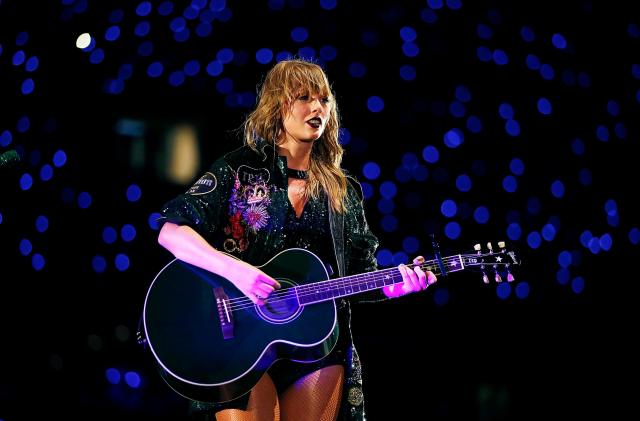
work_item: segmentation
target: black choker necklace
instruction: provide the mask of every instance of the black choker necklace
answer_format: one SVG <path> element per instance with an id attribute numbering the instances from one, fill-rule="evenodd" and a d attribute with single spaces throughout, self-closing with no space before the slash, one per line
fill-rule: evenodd
<path id="1" fill-rule="evenodd" d="M 287 168 L 287 176 L 291 178 L 300 179 L 304 179 L 304 180 L 308 179 L 308 171 L 300 170 L 289 168 Z"/>

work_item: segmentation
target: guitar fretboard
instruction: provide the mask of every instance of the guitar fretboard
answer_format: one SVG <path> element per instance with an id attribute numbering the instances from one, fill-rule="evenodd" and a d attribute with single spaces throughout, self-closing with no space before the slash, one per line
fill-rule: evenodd
<path id="1" fill-rule="evenodd" d="M 394 284 L 403 282 L 402 275 L 397 267 L 393 267 L 372 272 L 355 275 L 306 284 L 294 288 L 298 297 L 300 305 L 305 305 L 358 294 L 385 287 Z M 464 264 L 462 254 L 448 257 L 442 259 L 441 263 L 447 273 L 463 270 Z M 419 266 L 425 271 L 430 271 L 437 275 L 441 275 L 442 271 L 437 260 L 430 260 Z M 414 265 L 407 265 L 411 267 Z"/>

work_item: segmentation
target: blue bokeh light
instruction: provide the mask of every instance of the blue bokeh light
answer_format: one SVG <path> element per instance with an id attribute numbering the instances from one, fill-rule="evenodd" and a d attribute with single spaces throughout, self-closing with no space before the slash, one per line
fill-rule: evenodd
<path id="1" fill-rule="evenodd" d="M 121 31 L 120 30 L 119 26 L 115 25 L 110 27 L 106 30 L 104 38 L 108 41 L 113 41 L 117 40 L 120 36 Z"/>
<path id="2" fill-rule="evenodd" d="M 493 53 L 493 59 L 495 63 L 502 66 L 508 64 L 509 60 L 509 58 L 506 52 L 500 49 L 496 49 Z"/>
<path id="3" fill-rule="evenodd" d="M 574 154 L 580 156 L 584 155 L 585 151 L 585 145 L 583 140 L 579 138 L 575 138 L 572 142 L 571 146 Z"/>
<path id="4" fill-rule="evenodd" d="M 363 63 L 359 62 L 352 62 L 349 67 L 349 72 L 351 76 L 357 78 L 361 78 L 365 75 L 367 71 L 366 67 Z"/>
<path id="5" fill-rule="evenodd" d="M 377 263 L 382 267 L 386 267 L 391 265 L 393 261 L 393 255 L 390 250 L 386 249 L 380 249 L 376 254 Z"/>
<path id="6" fill-rule="evenodd" d="M 457 212 L 457 206 L 456 202 L 450 199 L 447 199 L 442 202 L 440 209 L 442 214 L 446 217 L 450 218 L 455 216 Z"/>
<path id="7" fill-rule="evenodd" d="M 291 37 L 293 41 L 300 43 L 304 42 L 308 38 L 309 34 L 306 28 L 302 27 L 295 27 L 291 32 Z"/>
<path id="8" fill-rule="evenodd" d="M 337 5 L 337 0 L 320 0 L 320 6 L 325 10 L 333 10 Z"/>
<path id="9" fill-rule="evenodd" d="M 541 236 L 537 231 L 533 231 L 528 234 L 527 239 L 527 244 L 528 244 L 530 248 L 535 249 L 539 248 L 541 244 Z"/>
<path id="10" fill-rule="evenodd" d="M 141 384 L 141 378 L 139 374 L 133 371 L 130 371 L 125 373 L 125 383 L 132 388 L 138 388 Z"/>
<path id="11" fill-rule="evenodd" d="M 96 48 L 96 49 L 92 51 L 90 56 L 89 57 L 89 62 L 91 62 L 91 64 L 101 64 L 104 59 L 104 50 L 101 48 Z"/>
<path id="12" fill-rule="evenodd" d="M 24 191 L 28 190 L 32 187 L 33 183 L 33 179 L 31 175 L 28 173 L 26 173 L 21 176 L 19 183 L 20 184 L 20 188 Z"/>
<path id="13" fill-rule="evenodd" d="M 542 237 L 547 241 L 551 241 L 555 238 L 556 232 L 556 228 L 553 224 L 549 223 L 550 224 L 545 224 L 542 229 Z"/>
<path id="14" fill-rule="evenodd" d="M 557 271 L 556 275 L 556 279 L 558 283 L 562 285 L 566 285 L 569 281 L 571 275 L 569 270 L 565 268 L 561 268 Z"/>
<path id="15" fill-rule="evenodd" d="M 403 41 L 407 42 L 411 42 L 415 40 L 417 36 L 415 29 L 411 27 L 405 26 L 400 29 L 400 36 Z"/>
<path id="16" fill-rule="evenodd" d="M 41 167 L 40 172 L 40 177 L 42 181 L 46 181 L 50 180 L 53 176 L 53 168 L 48 164 L 46 164 Z"/>
<path id="17" fill-rule="evenodd" d="M 490 217 L 490 213 L 488 209 L 484 206 L 480 206 L 474 210 L 474 219 L 480 224 L 486 224 L 488 221 Z"/>
<path id="18" fill-rule="evenodd" d="M 35 87 L 35 83 L 32 78 L 28 78 L 23 81 L 23 82 L 21 86 L 21 93 L 24 95 L 28 95 L 32 93 L 34 91 Z"/>
<path id="19" fill-rule="evenodd" d="M 456 186 L 458 190 L 463 192 L 467 192 L 471 189 L 472 185 L 472 183 L 471 179 L 468 175 L 464 174 L 460 174 L 456 179 Z"/>
<path id="20" fill-rule="evenodd" d="M 507 299 L 510 296 L 511 292 L 511 286 L 508 282 L 503 282 L 497 285 L 496 293 L 499 298 L 503 300 Z"/>
<path id="21" fill-rule="evenodd" d="M 482 121 L 476 116 L 469 116 L 467 120 L 467 128 L 470 132 L 475 133 L 479 133 L 482 129 Z"/>
<path id="22" fill-rule="evenodd" d="M 541 114 L 548 115 L 552 113 L 552 107 L 551 102 L 547 99 L 543 97 L 538 100 L 537 105 L 538 109 Z"/>
<path id="23" fill-rule="evenodd" d="M 370 180 L 374 180 L 378 178 L 379 177 L 381 172 L 380 167 L 377 163 L 373 162 L 367 162 L 363 167 L 363 174 L 366 178 Z"/>
<path id="24" fill-rule="evenodd" d="M 457 222 L 453 221 L 450 222 L 445 225 L 445 233 L 448 238 L 451 239 L 455 240 L 456 239 L 460 236 L 461 232 L 461 227 Z"/>
<path id="25" fill-rule="evenodd" d="M 0 146 L 5 147 L 9 146 L 12 143 L 13 137 L 10 131 L 6 130 L 4 130 L 0 135 Z"/>
<path id="26" fill-rule="evenodd" d="M 513 193 L 517 190 L 518 182 L 517 184 L 517 180 L 513 175 L 508 175 L 503 178 L 502 184 L 503 188 L 506 192 Z"/>
<path id="27" fill-rule="evenodd" d="M 552 37 L 552 44 L 558 49 L 565 49 L 567 46 L 567 42 L 563 35 L 558 33 L 554 33 Z"/>
<path id="28" fill-rule="evenodd" d="M 440 288 L 435 291 L 433 298 L 435 304 L 442 307 L 448 304 L 450 300 L 450 295 L 449 291 L 445 288 Z"/>
<path id="29" fill-rule="evenodd" d="M 367 108 L 372 112 L 376 113 L 381 112 L 384 108 L 384 101 L 381 97 L 377 96 L 370 96 L 367 101 Z"/>
<path id="30" fill-rule="evenodd" d="M 121 380 L 121 376 L 120 371 L 114 368 L 108 368 L 105 372 L 105 376 L 108 382 L 114 385 L 119 384 Z"/>
<path id="31" fill-rule="evenodd" d="M 464 141 L 464 133 L 459 129 L 455 128 L 446 132 L 444 136 L 444 142 L 447 147 L 452 148 L 456 148 L 460 146 Z"/>
<path id="32" fill-rule="evenodd" d="M 613 240 L 610 234 L 606 233 L 600 237 L 600 248 L 605 251 L 609 251 L 612 246 Z"/>
<path id="33" fill-rule="evenodd" d="M 273 51 L 267 48 L 262 48 L 255 53 L 256 61 L 262 64 L 266 64 L 270 63 L 273 59 Z"/>
<path id="34" fill-rule="evenodd" d="M 412 254 L 418 252 L 418 250 L 420 246 L 419 240 L 415 237 L 411 236 L 407 236 L 403 241 L 403 249 L 408 253 Z"/>
<path id="35" fill-rule="evenodd" d="M 566 250 L 563 250 L 558 256 L 558 263 L 561 267 L 566 268 L 570 266 L 572 262 L 572 253 Z"/>
<path id="36" fill-rule="evenodd" d="M 49 222 L 48 218 L 44 215 L 41 215 L 37 217 L 35 222 L 36 230 L 41 233 L 45 232 L 48 228 L 49 226 Z"/>
<path id="37" fill-rule="evenodd" d="M 113 244 L 117 239 L 117 231 L 112 227 L 108 226 L 103 229 L 102 236 L 104 242 L 108 244 Z"/>
<path id="38" fill-rule="evenodd" d="M 483 62 L 489 62 L 492 58 L 492 53 L 490 49 L 485 46 L 481 46 L 477 48 L 476 53 L 479 60 Z"/>
<path id="39" fill-rule="evenodd" d="M 529 296 L 530 290 L 530 288 L 529 283 L 522 281 L 523 282 L 518 282 L 515 287 L 515 292 L 516 296 L 520 299 L 525 299 Z"/>
<path id="40" fill-rule="evenodd" d="M 532 54 L 528 54 L 526 58 L 526 64 L 529 69 L 534 70 L 539 70 L 541 65 L 541 63 L 539 59 L 536 55 Z"/>
<path id="41" fill-rule="evenodd" d="M 136 230 L 134 226 L 130 224 L 125 224 L 121 229 L 120 234 L 122 238 L 125 242 L 129 242 L 133 240 L 135 238 L 136 234 Z"/>
<path id="42" fill-rule="evenodd" d="M 45 257 L 38 253 L 36 253 L 32 255 L 32 266 L 34 270 L 39 271 L 43 269 L 45 265 Z"/>
<path id="43" fill-rule="evenodd" d="M 514 137 L 519 135 L 521 131 L 518 121 L 512 119 L 505 122 L 505 130 L 509 135 Z"/>
<path id="44" fill-rule="evenodd" d="M 564 196 L 565 192 L 565 187 L 563 182 L 559 180 L 556 180 L 552 182 L 551 187 L 551 191 L 553 196 L 557 198 L 561 198 Z"/>
<path id="45" fill-rule="evenodd" d="M 398 226 L 398 222 L 397 218 L 393 215 L 389 214 L 385 215 L 384 215 L 381 221 L 382 229 L 386 232 L 393 232 L 397 230 Z"/>
<path id="46" fill-rule="evenodd" d="M 579 294 L 583 292 L 585 287 L 585 282 L 583 278 L 579 276 L 578 276 L 571 281 L 571 287 L 574 293 Z"/>
<path id="47" fill-rule="evenodd" d="M 392 199 L 397 193 L 397 186 L 391 181 L 384 181 L 380 186 L 380 192 L 381 196 L 388 199 Z"/>
<path id="48" fill-rule="evenodd" d="M 78 194 L 77 201 L 79 207 L 83 209 L 89 208 L 92 202 L 92 198 L 91 195 L 87 192 L 82 192 Z"/>
<path id="49" fill-rule="evenodd" d="M 521 176 L 524 172 L 524 168 L 525 168 L 524 164 L 522 160 L 518 158 L 513 158 L 511 161 L 509 166 L 512 173 L 517 176 Z"/>
<path id="50" fill-rule="evenodd" d="M 393 201 L 389 199 L 381 198 L 378 202 L 378 210 L 383 214 L 387 214 L 392 213 L 395 209 L 395 205 Z"/>
<path id="51" fill-rule="evenodd" d="M 142 191 L 140 187 L 136 184 L 131 184 L 127 189 L 126 194 L 127 200 L 130 202 L 137 202 L 141 197 Z"/>
<path id="52" fill-rule="evenodd" d="M 585 168 L 579 171 L 579 181 L 582 185 L 586 186 L 591 185 L 592 181 L 592 174 L 590 169 L 589 168 Z"/>
<path id="53" fill-rule="evenodd" d="M 27 256 L 32 252 L 33 248 L 31 241 L 27 239 L 23 239 L 20 241 L 19 248 L 20 252 L 23 256 Z"/>
<path id="54" fill-rule="evenodd" d="M 120 253 L 118 255 L 117 253 L 115 260 L 115 264 L 116 268 L 120 271 L 124 271 L 128 269 L 130 264 L 130 262 L 129 258 L 126 254 Z"/>
<path id="55" fill-rule="evenodd" d="M 609 131 L 609 130 L 606 126 L 602 125 L 598 125 L 596 129 L 596 136 L 599 140 L 604 142 L 608 141 L 610 136 Z"/>
<path id="56" fill-rule="evenodd" d="M 503 119 L 508 120 L 512 119 L 514 116 L 514 111 L 512 106 L 508 103 L 501 103 L 499 107 L 499 114 Z"/>
<path id="57" fill-rule="evenodd" d="M 106 260 L 103 256 L 99 255 L 95 255 L 92 260 L 92 264 L 93 270 L 97 273 L 101 273 L 105 272 L 107 264 Z"/>
<path id="58" fill-rule="evenodd" d="M 424 160 L 429 163 L 436 163 L 439 159 L 439 153 L 438 149 L 434 146 L 429 145 L 424 148 L 422 154 Z"/>
<path id="59" fill-rule="evenodd" d="M 416 70 L 414 66 L 410 65 L 405 65 L 401 66 L 399 71 L 400 75 L 401 78 L 406 81 L 411 81 L 415 79 L 416 77 Z"/>
<path id="60" fill-rule="evenodd" d="M 553 68 L 550 64 L 541 64 L 540 71 L 540 73 L 543 79 L 547 80 L 551 80 L 555 78 L 555 72 Z"/>
<path id="61" fill-rule="evenodd" d="M 159 221 L 162 215 L 158 212 L 155 212 L 150 214 L 147 221 L 150 228 L 154 230 L 158 230 L 160 228 Z"/>
<path id="62" fill-rule="evenodd" d="M 397 266 L 401 264 L 407 264 L 409 263 L 409 259 L 408 255 L 404 252 L 400 251 L 393 254 L 393 263 L 396 267 Z"/>

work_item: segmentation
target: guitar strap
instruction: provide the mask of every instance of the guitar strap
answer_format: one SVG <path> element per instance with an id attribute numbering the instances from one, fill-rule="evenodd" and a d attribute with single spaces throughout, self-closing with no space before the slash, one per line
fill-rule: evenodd
<path id="1" fill-rule="evenodd" d="M 327 199 L 327 204 L 329 212 L 329 222 L 333 243 L 333 247 L 336 259 L 336 263 L 338 267 L 338 273 L 340 277 L 346 276 L 345 273 L 344 248 L 344 213 L 337 213 L 334 211 L 328 197 Z"/>

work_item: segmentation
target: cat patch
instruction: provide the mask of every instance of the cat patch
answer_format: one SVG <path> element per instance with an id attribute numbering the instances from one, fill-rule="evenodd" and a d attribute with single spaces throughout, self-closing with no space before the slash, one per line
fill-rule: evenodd
<path id="1" fill-rule="evenodd" d="M 199 179 L 195 183 L 186 193 L 192 195 L 201 195 L 205 194 L 210 193 L 216 189 L 217 185 L 217 179 L 213 173 L 207 172 Z"/>

